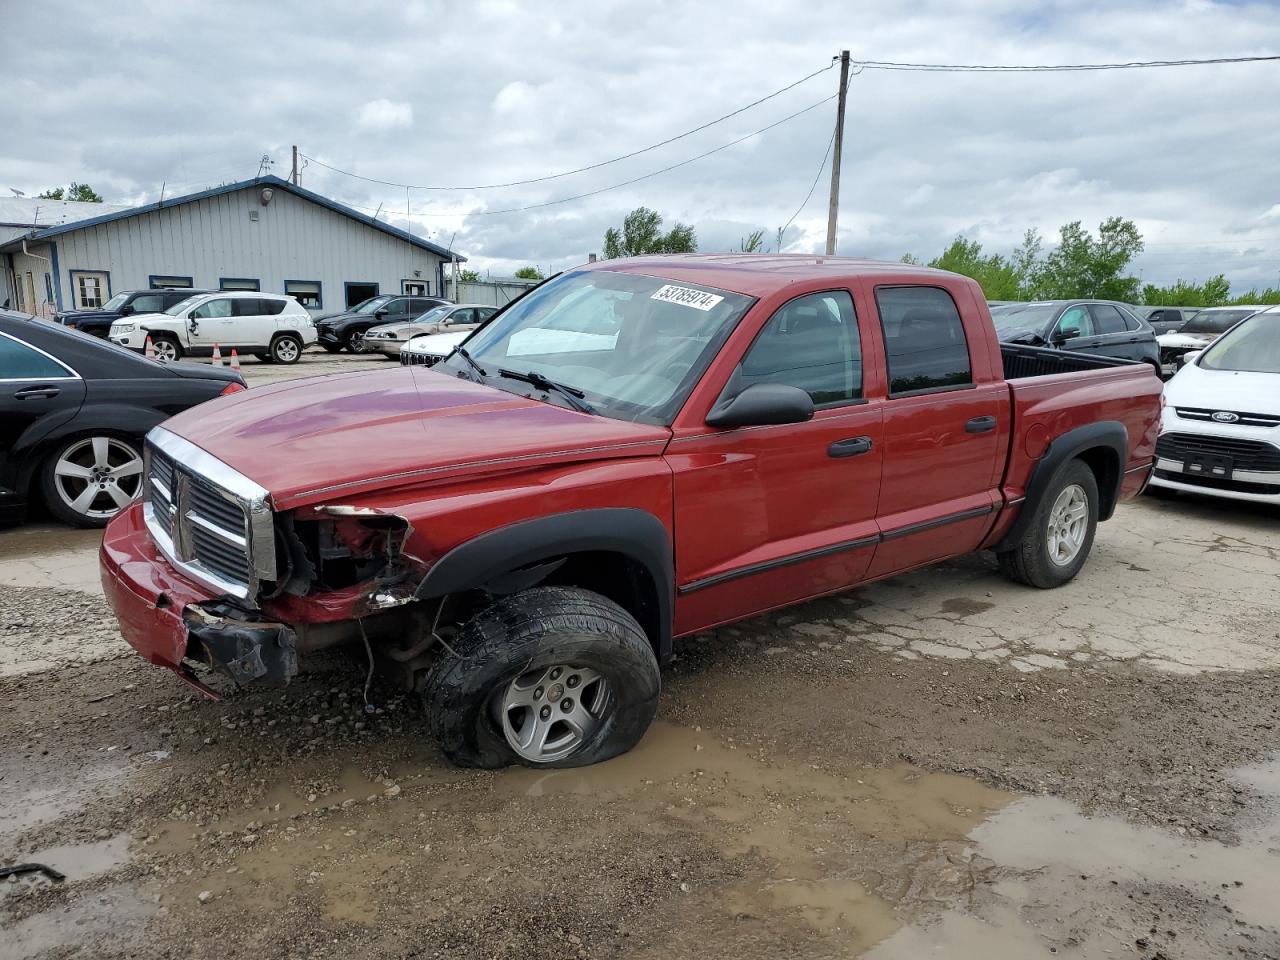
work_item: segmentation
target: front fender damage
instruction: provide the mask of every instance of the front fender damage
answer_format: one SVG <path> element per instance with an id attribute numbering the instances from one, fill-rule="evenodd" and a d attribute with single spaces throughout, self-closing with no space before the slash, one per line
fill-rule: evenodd
<path id="1" fill-rule="evenodd" d="M 252 614 L 218 601 L 188 605 L 182 616 L 188 630 L 187 658 L 201 662 L 225 674 L 241 686 L 257 679 L 273 683 L 285 683 L 299 672 L 295 632 L 283 623 L 255 619 Z"/>

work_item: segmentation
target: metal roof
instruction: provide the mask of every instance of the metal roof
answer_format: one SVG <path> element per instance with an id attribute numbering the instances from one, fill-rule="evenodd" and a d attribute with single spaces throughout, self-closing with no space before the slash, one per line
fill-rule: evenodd
<path id="1" fill-rule="evenodd" d="M 0 226 L 21 227 L 32 229 L 56 226 L 104 214 L 118 212 L 128 209 L 125 205 L 28 197 L 9 196 L 0 198 Z"/>
<path id="2" fill-rule="evenodd" d="M 257 187 L 269 187 L 286 191 L 445 258 L 465 262 L 466 258 L 455 254 L 450 250 L 360 212 L 274 175 L 264 176 L 220 186 L 199 192 L 130 208 L 115 208 L 110 212 L 41 229 L 3 245 L 10 246 L 17 240 L 40 241 L 96 225 Z M 81 206 L 102 209 L 101 204 L 77 204 Z M 54 205 L 59 201 L 43 201 Z"/>

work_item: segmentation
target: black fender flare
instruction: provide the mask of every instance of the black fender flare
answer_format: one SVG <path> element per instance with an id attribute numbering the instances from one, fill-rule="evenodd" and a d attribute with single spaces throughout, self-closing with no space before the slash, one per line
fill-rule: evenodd
<path id="1" fill-rule="evenodd" d="M 1128 432 L 1123 424 L 1117 421 L 1097 421 L 1071 430 L 1052 440 L 1044 453 L 1034 466 L 1026 488 L 1025 498 L 1018 516 L 1006 534 L 993 549 L 997 551 L 1012 549 L 1025 532 L 1040 505 L 1048 494 L 1049 486 L 1062 465 L 1091 450 L 1100 449 L 1115 456 L 1114 484 L 1106 489 L 1100 478 L 1099 487 L 1101 502 L 1099 506 L 1099 520 L 1104 521 L 1112 517 L 1123 479 L 1129 444 Z"/>
<path id="2" fill-rule="evenodd" d="M 417 600 L 427 600 L 479 588 L 512 571 L 572 553 L 607 552 L 619 554 L 642 566 L 653 581 L 657 609 L 650 635 L 660 662 L 670 657 L 673 628 L 675 582 L 673 548 L 666 528 L 656 515 L 637 508 L 593 508 L 538 517 L 488 531 L 451 549 L 430 568 L 414 593 Z"/>
<path id="3" fill-rule="evenodd" d="M 27 489 L 33 476 L 53 448 L 65 439 L 101 431 L 134 437 L 141 443 L 150 429 L 168 419 L 169 415 L 153 408 L 125 403 L 83 403 L 78 412 L 39 437 L 28 449 L 14 451 L 15 455 L 21 453 L 21 472 L 18 478 L 20 491 Z"/>

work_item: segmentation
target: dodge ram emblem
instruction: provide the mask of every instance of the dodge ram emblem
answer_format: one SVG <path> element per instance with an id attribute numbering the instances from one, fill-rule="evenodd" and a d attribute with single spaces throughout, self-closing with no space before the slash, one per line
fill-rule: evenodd
<path id="1" fill-rule="evenodd" d="M 1240 418 L 1238 414 L 1227 411 L 1219 411 L 1212 414 L 1212 419 L 1217 422 L 1226 423 L 1233 423 L 1238 422 Z"/>

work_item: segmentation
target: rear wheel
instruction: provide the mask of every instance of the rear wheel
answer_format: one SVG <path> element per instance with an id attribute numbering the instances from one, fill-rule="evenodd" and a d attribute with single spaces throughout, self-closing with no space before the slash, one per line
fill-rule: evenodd
<path id="1" fill-rule="evenodd" d="M 97 434 L 64 441 L 46 460 L 41 471 L 42 492 L 50 511 L 66 522 L 83 527 L 101 527 L 142 493 L 143 463 L 140 442 L 135 438 L 109 434 Z"/>
<path id="2" fill-rule="evenodd" d="M 1096 479 L 1088 464 L 1073 459 L 1059 470 L 1030 522 L 1014 548 L 998 554 L 999 565 L 1005 575 L 1018 582 L 1041 588 L 1057 587 L 1073 579 L 1087 560 L 1096 530 L 1099 497 Z"/>
<path id="3" fill-rule="evenodd" d="M 290 365 L 298 362 L 302 353 L 302 341 L 294 335 L 285 334 L 275 337 L 270 346 L 270 357 L 273 362 L 285 365 Z"/>
<path id="4" fill-rule="evenodd" d="M 156 359 L 165 362 L 172 362 L 181 359 L 184 354 L 183 349 L 176 339 L 166 335 L 158 335 L 151 338 Z"/>
<path id="5" fill-rule="evenodd" d="M 428 674 L 422 693 L 432 729 L 448 759 L 461 766 L 495 768 L 513 764 L 554 768 L 585 766 L 628 751 L 640 740 L 655 715 L 661 680 L 656 658 L 645 632 L 628 612 L 603 596 L 574 587 L 537 587 L 502 599 L 466 623 Z"/>

